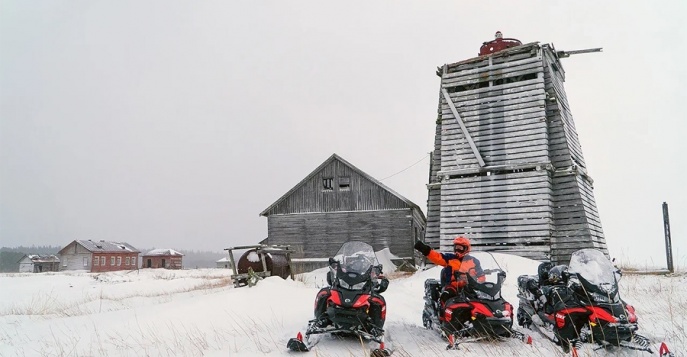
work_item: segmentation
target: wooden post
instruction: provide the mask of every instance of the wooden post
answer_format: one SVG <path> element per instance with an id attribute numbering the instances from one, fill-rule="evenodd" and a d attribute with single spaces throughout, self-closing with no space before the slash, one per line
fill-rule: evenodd
<path id="1" fill-rule="evenodd" d="M 238 274 L 237 269 L 231 248 L 227 249 L 224 249 L 228 251 L 228 256 L 230 260 L 230 263 L 232 267 L 232 274 L 234 275 Z"/>
<path id="2" fill-rule="evenodd" d="M 666 250 L 667 266 L 670 273 L 674 273 L 674 269 L 672 253 L 672 248 L 670 232 L 670 227 L 668 210 L 668 206 L 666 202 L 663 202 L 662 208 L 663 208 L 664 227 L 665 241 Z"/>

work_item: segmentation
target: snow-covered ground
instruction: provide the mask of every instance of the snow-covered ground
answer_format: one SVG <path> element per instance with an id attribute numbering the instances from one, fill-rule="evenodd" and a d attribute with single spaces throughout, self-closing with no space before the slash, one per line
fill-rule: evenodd
<path id="1" fill-rule="evenodd" d="M 325 279 L 325 269 L 286 280 L 276 277 L 263 280 L 253 287 L 234 288 L 230 283 L 230 269 L 203 269 L 174 271 L 159 269 L 144 269 L 139 271 L 100 273 L 70 272 L 33 274 L 24 273 L 0 275 L 0 356 L 294 356 L 285 347 L 288 339 L 303 330 L 312 313 L 314 296 Z M 385 294 L 388 309 L 386 327 L 395 356 L 563 356 L 560 348 L 533 332 L 519 329 L 532 335 L 534 343 L 529 346 L 517 340 L 466 344 L 458 350 L 445 351 L 446 343 L 436 332 L 422 328 L 423 284 L 425 279 L 439 277 L 438 267 L 408 275 L 394 273 L 390 261 L 382 256 L 380 260 L 393 280 Z M 687 352 L 687 276 L 642 276 L 626 274 L 621 281 L 621 296 L 636 307 L 640 324 L 640 332 L 657 344 L 664 339 L 678 357 Z M 535 273 L 538 262 L 509 255 L 495 254 L 496 258 L 508 275 L 503 291 L 504 297 L 517 306 L 517 275 Z M 324 337 L 313 351 L 303 354 L 311 356 L 368 356 L 367 346 L 353 339 L 346 340 Z M 580 356 L 649 356 L 648 353 L 633 351 L 593 351 L 587 345 Z"/>

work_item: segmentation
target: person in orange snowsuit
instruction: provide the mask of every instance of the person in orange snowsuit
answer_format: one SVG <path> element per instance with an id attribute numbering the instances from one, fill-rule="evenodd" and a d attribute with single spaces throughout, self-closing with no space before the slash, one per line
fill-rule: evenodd
<path id="1" fill-rule="evenodd" d="M 443 304 L 449 298 L 457 295 L 458 292 L 467 285 L 467 279 L 464 274 L 455 274 L 455 272 L 469 274 L 475 278 L 478 282 L 484 282 L 486 279 L 480 264 L 479 260 L 468 254 L 471 249 L 470 241 L 466 237 L 458 236 L 453 241 L 453 253 L 441 253 L 433 249 L 420 240 L 416 241 L 414 248 L 424 255 L 428 260 L 437 265 L 443 266 L 440 280 L 442 288 L 441 300 Z"/>

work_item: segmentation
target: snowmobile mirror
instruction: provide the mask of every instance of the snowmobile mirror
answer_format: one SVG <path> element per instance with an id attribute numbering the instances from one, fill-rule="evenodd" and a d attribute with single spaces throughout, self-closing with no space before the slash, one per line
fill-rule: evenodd
<path id="1" fill-rule="evenodd" d="M 507 277 L 506 272 L 502 271 L 501 271 L 497 274 L 498 277 L 504 279 L 505 281 L 506 275 Z"/>
<path id="2" fill-rule="evenodd" d="M 623 273 L 622 273 L 621 269 L 616 269 L 615 272 L 619 277 L 622 277 Z"/>
<path id="3" fill-rule="evenodd" d="M 328 262 L 329 262 L 330 267 L 331 266 L 336 266 L 334 265 L 338 264 L 338 260 L 337 262 L 334 258 L 330 257 Z"/>
<path id="4" fill-rule="evenodd" d="M 377 293 L 381 293 L 387 290 L 389 284 L 389 280 L 385 278 L 381 279 L 381 280 L 377 289 Z"/>

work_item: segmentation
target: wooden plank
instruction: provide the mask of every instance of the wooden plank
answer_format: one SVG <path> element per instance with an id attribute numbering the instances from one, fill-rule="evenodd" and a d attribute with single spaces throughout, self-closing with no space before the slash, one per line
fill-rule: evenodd
<path id="1" fill-rule="evenodd" d="M 519 128 L 514 128 L 508 131 L 502 130 L 484 131 L 474 130 L 472 137 L 474 143 L 479 146 L 487 146 L 502 145 L 518 143 L 524 143 L 528 141 L 540 140 L 544 140 L 549 137 L 546 128 L 536 125 L 532 125 Z M 454 131 L 443 134 L 442 138 L 444 146 L 449 145 L 457 145 L 465 148 L 462 135 L 458 134 Z M 547 146 L 543 145 L 532 150 L 546 150 Z M 481 135 L 475 135 L 476 132 Z M 519 145 L 518 147 L 527 145 Z"/>
<path id="2" fill-rule="evenodd" d="M 489 63 L 499 63 L 511 60 L 517 60 L 538 55 L 540 47 L 537 42 L 507 49 L 497 53 L 486 56 L 480 56 L 444 65 L 444 72 L 446 74 L 470 69 L 489 65 Z"/>
<path id="3" fill-rule="evenodd" d="M 472 139 L 463 122 L 457 110 L 453 104 L 448 93 L 445 89 L 442 89 L 442 93 L 444 96 L 445 101 L 449 104 L 452 113 L 457 122 L 460 126 L 463 134 L 470 144 L 473 153 L 478 162 L 480 167 L 485 166 L 484 162 Z"/>
<path id="4" fill-rule="evenodd" d="M 552 186 L 547 172 L 543 171 L 531 171 L 527 172 L 520 172 L 504 174 L 500 174 L 485 176 L 458 178 L 447 180 L 442 186 L 443 195 L 464 194 L 482 190 L 486 190 L 503 189 L 507 190 L 514 187 L 533 188 L 551 188 Z M 526 175 L 532 173 L 537 173 L 540 175 Z"/>
<path id="5" fill-rule="evenodd" d="M 488 68 L 482 69 L 478 72 L 468 71 L 459 72 L 449 75 L 442 76 L 442 86 L 447 89 L 452 87 L 459 86 L 469 83 L 471 84 L 486 81 L 490 81 L 533 73 L 542 73 L 543 71 L 541 62 L 535 60 L 534 62 L 524 63 L 501 69 L 494 69 Z"/>
<path id="6" fill-rule="evenodd" d="M 545 197 L 551 193 L 551 189 L 547 187 L 542 188 L 526 189 L 519 190 L 515 188 L 511 190 L 498 190 L 492 191 L 486 190 L 469 194 L 465 193 L 461 194 L 459 197 L 454 197 L 447 193 L 442 198 L 442 206 L 447 203 L 444 197 L 449 198 L 452 200 L 456 200 L 467 203 L 476 200 L 480 200 L 503 199 L 503 200 L 521 198 L 524 196 L 536 195 L 537 196 Z"/>
<path id="7" fill-rule="evenodd" d="M 491 167 L 501 166 L 501 167 L 518 165 L 531 166 L 530 164 L 543 162 L 548 159 L 547 153 L 545 149 L 541 149 L 537 151 L 533 151 L 534 148 L 529 148 L 525 147 L 506 150 L 485 150 L 485 146 L 480 146 L 480 150 L 483 154 L 483 158 L 486 165 L 483 169 L 487 169 Z M 456 154 L 463 158 L 457 163 L 467 165 L 471 165 L 477 162 L 466 157 L 470 152 L 464 149 L 456 149 Z M 494 147 L 501 147 L 495 145 Z M 487 146 L 486 148 L 492 148 Z"/>
<path id="8" fill-rule="evenodd" d="M 466 107 L 465 109 L 461 108 L 461 116 L 468 117 L 479 116 L 485 114 L 506 112 L 510 110 L 515 110 L 523 108 L 539 107 L 543 109 L 545 105 L 546 94 L 542 93 L 532 95 L 523 97 L 515 97 L 503 102 L 491 102 L 497 105 L 475 105 Z M 455 109 L 455 104 L 453 102 L 444 104 L 442 101 L 442 119 L 453 114 L 452 105 Z"/>
<path id="9" fill-rule="evenodd" d="M 535 90 L 544 92 L 546 87 L 543 78 L 536 78 L 527 80 L 519 82 L 508 83 L 466 91 L 456 92 L 450 93 L 452 100 L 461 102 L 466 101 L 499 97 L 503 95 L 513 94 Z"/>
<path id="10" fill-rule="evenodd" d="M 463 210 L 495 209 L 502 208 L 506 210 L 542 209 L 546 209 L 550 207 L 551 203 L 548 199 L 544 199 L 540 200 L 513 201 L 499 202 L 479 202 L 455 204 L 448 206 L 444 206 L 444 210 L 447 212 L 455 212 L 459 213 Z"/>
<path id="11" fill-rule="evenodd" d="M 475 112 L 470 116 L 470 122 L 479 122 L 483 120 L 487 120 L 515 116 L 519 115 L 535 113 L 539 116 L 545 116 L 546 114 L 542 106 L 527 106 L 529 107 L 519 108 L 520 109 L 509 108 L 509 110 L 501 111 L 500 112 L 484 113 Z M 462 117 L 464 117 L 466 113 L 461 113 Z M 451 115 L 449 112 L 447 115 Z M 442 118 L 443 121 L 443 115 Z"/>
<path id="12" fill-rule="evenodd" d="M 460 225 L 442 221 L 441 231 L 444 232 L 444 229 L 459 231 L 467 235 L 478 233 L 498 233 L 502 235 L 503 239 L 512 238 L 526 238 L 532 236 L 532 232 L 550 232 L 552 225 L 548 224 L 508 226 L 502 227 L 476 227 Z"/>
<path id="13" fill-rule="evenodd" d="M 542 140 L 549 138 L 545 127 L 534 124 L 529 126 L 515 127 L 509 130 L 473 130 L 471 138 L 476 145 L 482 145 L 486 146 L 495 145 L 504 145 L 507 143 L 519 143 L 541 139 Z M 463 136 L 454 131 L 450 131 L 441 136 L 444 145 L 462 145 Z M 533 150 L 546 150 L 547 146 L 543 145 L 537 148 L 533 148 Z"/>
<path id="14" fill-rule="evenodd" d="M 504 73 L 497 73 L 481 76 L 482 75 L 472 76 L 469 78 L 465 78 L 458 80 L 450 80 L 442 81 L 442 90 L 460 86 L 469 86 L 479 84 L 479 83 L 507 79 L 516 77 L 520 77 L 528 75 L 532 76 L 543 77 L 544 69 L 540 66 L 535 66 L 537 67 L 524 68 L 515 71 L 511 71 Z M 469 91 L 474 89 L 468 89 L 464 91 Z"/>
<path id="15" fill-rule="evenodd" d="M 490 71 L 503 70 L 507 70 L 511 68 L 519 67 L 524 66 L 542 66 L 542 58 L 538 56 L 534 57 L 530 57 L 524 58 L 517 60 L 509 61 L 493 65 L 489 65 L 482 67 L 467 69 L 446 74 L 442 76 L 442 80 L 446 80 L 468 76 L 475 75 Z"/>
<path id="16" fill-rule="evenodd" d="M 457 205 L 483 204 L 502 203 L 509 202 L 509 197 L 478 198 L 474 199 L 463 199 L 462 197 L 442 196 L 441 202 L 442 206 L 442 212 L 450 210 L 452 206 Z M 547 189 L 542 189 L 538 194 L 531 194 L 525 197 L 524 196 L 519 199 L 523 202 L 532 201 L 538 201 L 545 205 L 549 204 L 550 200 L 550 196 L 546 190 Z M 515 198 L 510 198 L 512 200 Z"/>

